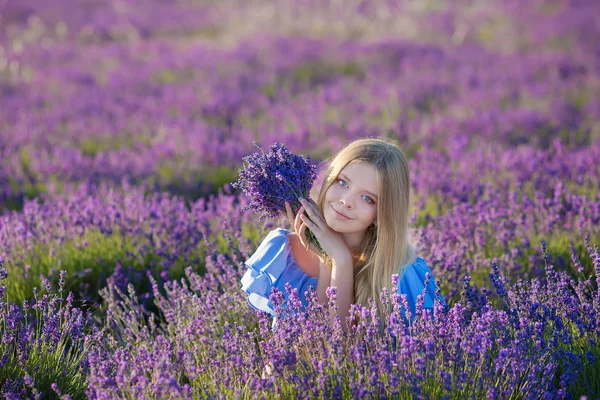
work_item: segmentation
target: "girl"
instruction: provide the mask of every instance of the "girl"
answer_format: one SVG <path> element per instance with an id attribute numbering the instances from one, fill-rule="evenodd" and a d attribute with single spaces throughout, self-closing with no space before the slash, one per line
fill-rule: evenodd
<path id="1" fill-rule="evenodd" d="M 368 298 L 375 299 L 381 315 L 380 293 L 385 286 L 391 292 L 392 274 L 399 274 L 398 293 L 406 295 L 412 318 L 415 314 L 417 297 L 425 289 L 426 274 L 431 272 L 425 261 L 416 255 L 408 240 L 408 225 L 410 190 L 410 179 L 407 160 L 401 148 L 389 138 L 365 138 L 353 141 L 331 158 L 316 202 L 300 198 L 301 206 L 295 216 L 286 201 L 287 217 L 294 229 L 294 233 L 280 227 L 269 233 L 255 252 L 245 263 L 249 268 L 241 280 L 242 288 L 248 295 L 249 304 L 255 308 L 275 315 L 269 297 L 273 285 L 284 294 L 286 281 L 297 289 L 302 300 L 306 306 L 305 293 L 310 286 L 316 289 L 320 302 L 327 303 L 326 291 L 327 287 L 336 287 L 338 312 L 343 322 L 353 302 L 368 307 Z M 321 254 L 306 238 L 306 228 L 311 230 L 333 262 L 328 266 Z M 431 276 L 422 308 L 432 310 L 437 288 Z"/>

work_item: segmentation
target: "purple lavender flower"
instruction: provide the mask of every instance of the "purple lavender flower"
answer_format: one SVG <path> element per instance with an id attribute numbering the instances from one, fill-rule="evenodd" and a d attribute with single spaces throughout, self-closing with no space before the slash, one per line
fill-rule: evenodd
<path id="1" fill-rule="evenodd" d="M 294 213 L 300 206 L 299 197 L 309 198 L 309 192 L 316 178 L 317 165 L 310 162 L 310 156 L 304 157 L 291 152 L 282 144 L 275 143 L 271 145 L 269 151 L 265 153 L 256 142 L 252 143 L 262 151 L 243 157 L 244 166 L 239 172 L 239 178 L 230 185 L 234 188 L 242 190 L 250 200 L 248 204 L 242 207 L 241 211 L 251 210 L 259 214 L 259 221 L 269 217 L 275 218 L 279 216 L 281 211 L 286 211 L 285 202 L 289 203 Z M 309 242 L 314 244 L 318 249 L 323 250 L 313 233 L 307 227 L 306 236 Z"/>
<path id="2" fill-rule="evenodd" d="M 310 162 L 310 156 L 304 157 L 290 152 L 285 146 L 274 143 L 266 154 L 256 142 L 252 143 L 262 151 L 243 158 L 245 165 L 239 172 L 239 178 L 230 185 L 234 188 L 241 189 L 249 198 L 251 202 L 242 208 L 242 212 L 248 209 L 260 214 L 259 221 L 267 217 L 278 217 L 280 211 L 285 211 L 285 201 L 289 202 L 293 210 L 297 210 L 301 206 L 297 198 L 302 197 L 306 198 L 316 178 L 316 165 Z"/>

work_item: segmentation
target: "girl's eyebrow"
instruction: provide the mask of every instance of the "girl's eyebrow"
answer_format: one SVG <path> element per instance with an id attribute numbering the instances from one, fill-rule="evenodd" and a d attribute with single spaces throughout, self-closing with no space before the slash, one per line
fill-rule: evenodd
<path id="1" fill-rule="evenodd" d="M 352 183 L 350 179 L 346 176 L 344 174 L 340 173 L 339 176 L 341 177 L 349 183 Z M 364 190 L 371 195 L 377 200 L 377 195 L 367 190 Z"/>

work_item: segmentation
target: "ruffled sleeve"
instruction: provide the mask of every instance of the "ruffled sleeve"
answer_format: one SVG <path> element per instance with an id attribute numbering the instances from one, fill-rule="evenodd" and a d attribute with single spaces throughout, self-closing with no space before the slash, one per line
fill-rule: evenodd
<path id="1" fill-rule="evenodd" d="M 415 262 L 403 268 L 400 272 L 401 278 L 398 289 L 398 293 L 406 295 L 407 300 L 411 315 L 411 321 L 415 318 L 417 298 L 422 293 L 425 286 L 426 274 L 429 273 L 430 277 L 423 303 L 423 309 L 433 309 L 437 289 L 432 272 L 426 263 L 422 258 L 418 257 Z M 440 294 L 438 298 L 444 305 L 445 303 L 443 298 Z"/>
<path id="2" fill-rule="evenodd" d="M 275 316 L 273 305 L 269 297 L 274 286 L 288 298 L 284 285 L 289 282 L 293 288 L 297 288 L 302 304 L 307 305 L 304 293 L 311 286 L 316 290 L 318 278 L 309 276 L 295 264 L 287 235 L 289 231 L 282 228 L 276 228 L 269 233 L 261 243 L 254 253 L 245 263 L 248 269 L 241 280 L 242 288 L 248 295 L 248 303 L 255 309 L 267 312 Z"/>

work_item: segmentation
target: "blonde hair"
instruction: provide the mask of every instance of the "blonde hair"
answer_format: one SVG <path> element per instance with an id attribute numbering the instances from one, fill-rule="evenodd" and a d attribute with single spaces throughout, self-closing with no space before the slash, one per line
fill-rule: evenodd
<path id="1" fill-rule="evenodd" d="M 379 295 L 385 286 L 391 294 L 391 275 L 397 273 L 402 274 L 403 267 L 414 262 L 416 258 L 414 248 L 409 244 L 408 228 L 410 193 L 410 176 L 406 156 L 396 141 L 386 137 L 358 139 L 346 145 L 335 155 L 330 158 L 317 201 L 320 209 L 324 209 L 325 194 L 342 170 L 351 163 L 366 163 L 374 167 L 376 171 L 378 190 L 377 215 L 377 224 L 368 227 L 361 243 L 353 251 L 354 257 L 354 281 L 355 303 L 369 308 L 368 299 L 372 298 L 376 303 L 380 317 L 383 311 Z"/>

